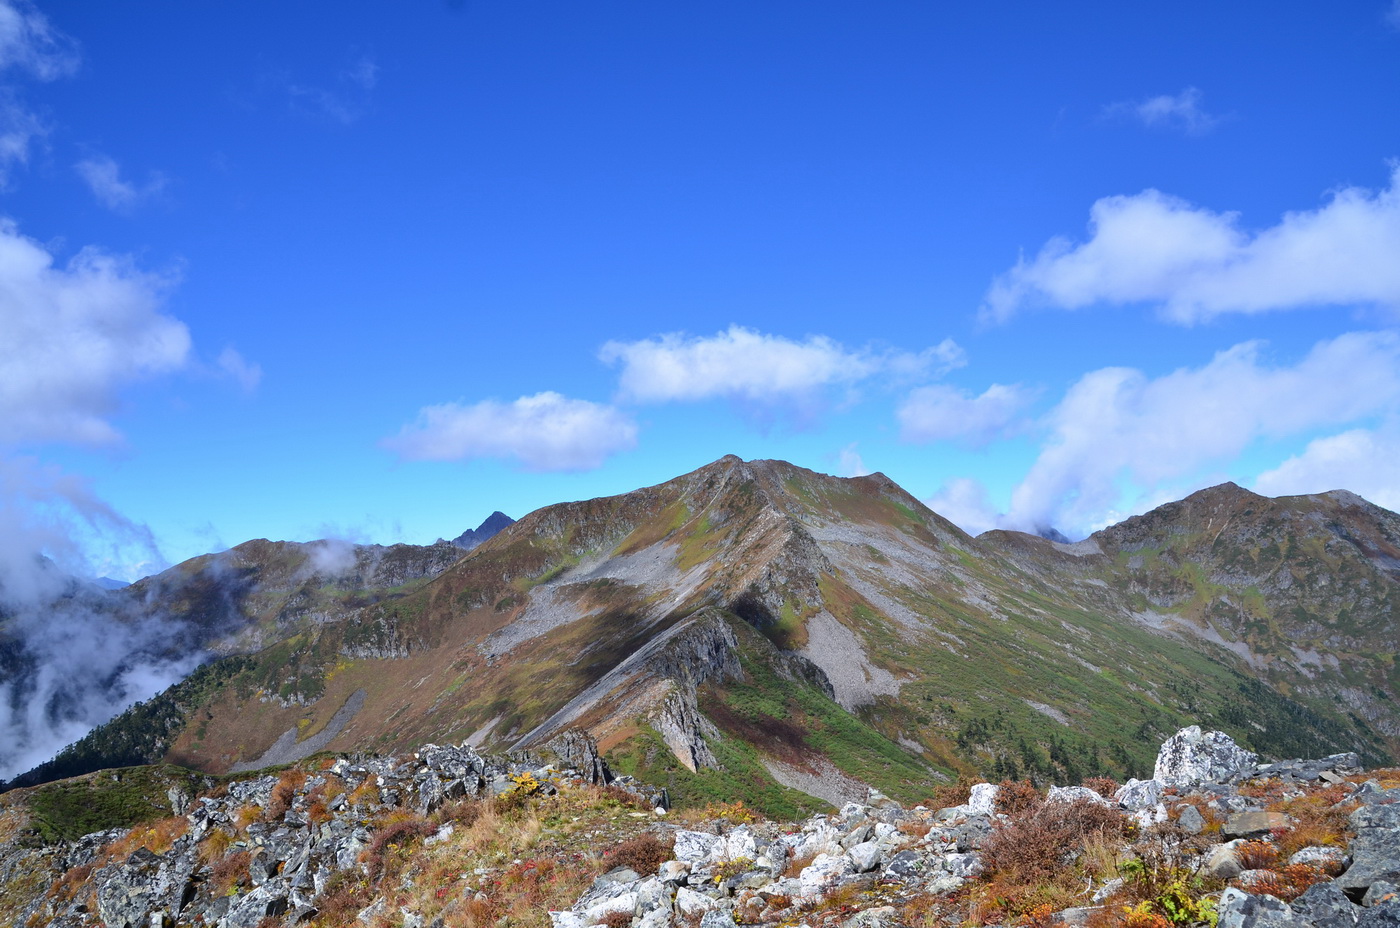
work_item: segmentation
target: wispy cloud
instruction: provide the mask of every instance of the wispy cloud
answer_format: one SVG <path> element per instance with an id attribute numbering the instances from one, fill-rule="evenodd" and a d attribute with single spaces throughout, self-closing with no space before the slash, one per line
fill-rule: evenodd
<path id="1" fill-rule="evenodd" d="M 451 403 L 422 408 L 416 422 L 404 426 L 398 434 L 380 443 L 406 460 L 461 460 L 477 458 L 514 459 L 529 471 L 583 471 L 598 468 L 610 455 L 630 449 L 636 445 L 637 426 L 627 414 L 611 406 L 566 397 L 554 392 L 544 392 L 505 403 L 490 399 L 470 405 Z"/>
<path id="2" fill-rule="evenodd" d="M 81 61 L 76 42 L 53 26 L 44 14 L 27 0 L 0 0 L 0 74 L 5 82 L 0 84 L 0 190 L 7 186 L 13 169 L 28 162 L 32 147 L 49 133 L 47 125 L 22 99 L 15 81 L 23 77 L 47 83 L 75 73 Z"/>
<path id="3" fill-rule="evenodd" d="M 232 345 L 224 348 L 216 360 L 217 366 L 221 372 L 235 383 L 246 393 L 253 393 L 261 382 L 263 371 L 259 364 L 246 360 Z"/>
<path id="4" fill-rule="evenodd" d="M 306 82 L 292 78 L 287 72 L 276 72 L 269 79 L 284 92 L 294 110 L 347 126 L 356 122 L 370 111 L 374 91 L 378 83 L 380 69 L 372 55 L 362 53 L 354 55 L 349 65 L 336 75 L 334 83 L 327 84 Z"/>
<path id="5" fill-rule="evenodd" d="M 1188 87 L 1174 95 L 1160 95 L 1139 101 L 1125 101 L 1108 105 L 1103 112 L 1109 117 L 1132 119 L 1152 128 L 1176 130 L 1192 135 L 1199 135 L 1208 132 L 1220 123 L 1221 119 L 1207 112 L 1201 105 L 1202 93 L 1198 88 Z"/>
<path id="6" fill-rule="evenodd" d="M 6 293 L 6 310 L 0 314 L 0 385 L 0 442 L 66 441 L 93 444 L 110 444 L 120 437 L 107 419 L 116 407 L 118 390 L 127 383 L 181 368 L 189 355 L 190 337 L 184 324 L 163 312 L 161 305 L 171 278 L 138 270 L 129 259 L 86 247 L 61 267 L 42 245 L 22 235 L 13 221 L 0 220 L 0 292 Z"/>
<path id="7" fill-rule="evenodd" d="M 985 319 L 1003 321 L 1024 308 L 1040 306 L 1074 309 L 1099 304 L 1157 303 L 1166 319 L 1189 324 L 1227 313 L 1253 313 L 1321 305 L 1375 306 L 1400 312 L 1400 168 L 1395 167 L 1387 189 L 1376 191 L 1351 186 L 1337 191 L 1319 208 L 1286 214 L 1278 224 L 1253 234 L 1242 229 L 1237 214 L 1215 212 L 1153 190 L 1101 199 L 1090 208 L 1090 239 L 1079 244 L 1063 238 L 1051 239 L 1032 260 L 1023 259 L 992 283 L 980 311 Z"/>
<path id="8" fill-rule="evenodd" d="M 1385 19 L 1388 24 L 1396 29 L 1400 29 L 1400 0 L 1393 0 L 1385 15 Z"/>
<path id="9" fill-rule="evenodd" d="M 99 155 L 81 160 L 75 165 L 75 169 L 102 205 L 116 212 L 126 212 L 161 195 L 168 187 L 168 179 L 160 172 L 150 172 L 145 183 L 140 185 L 122 179 L 120 167 L 115 160 L 107 156 Z"/>
<path id="10" fill-rule="evenodd" d="M 839 471 L 842 476 L 851 477 L 867 476 L 871 473 L 857 449 L 857 442 L 852 442 L 842 448 L 838 454 Z"/>

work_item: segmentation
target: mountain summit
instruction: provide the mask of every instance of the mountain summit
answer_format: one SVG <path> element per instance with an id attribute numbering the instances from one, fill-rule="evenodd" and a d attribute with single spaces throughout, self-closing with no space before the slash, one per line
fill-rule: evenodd
<path id="1" fill-rule="evenodd" d="M 320 750 L 401 750 L 432 740 L 514 751 L 559 750 L 581 728 L 618 769 L 685 793 L 745 796 L 798 809 L 818 799 L 835 802 L 873 785 L 895 796 L 916 797 L 937 774 L 1037 775 L 1067 783 L 1090 773 L 1146 774 L 1151 766 L 1140 746 L 1197 720 L 1224 729 L 1262 754 L 1315 757 L 1348 749 L 1375 760 L 1392 757 L 1400 741 L 1393 652 L 1400 518 L 1347 493 L 1268 500 L 1226 484 L 1068 544 L 1006 530 L 970 537 L 881 474 L 839 479 L 782 462 L 725 458 L 670 481 L 617 496 L 543 507 L 466 552 L 397 557 L 422 566 L 397 585 L 370 588 L 272 582 L 277 551 L 249 552 L 237 627 L 211 643 L 228 656 L 67 752 L 67 763 L 92 766 L 159 719 L 160 737 L 146 740 L 146 755 L 212 771 L 282 762 Z M 191 584 L 143 581 L 146 596 L 187 604 Z M 175 568 L 208 596 L 226 590 L 206 568 Z"/>

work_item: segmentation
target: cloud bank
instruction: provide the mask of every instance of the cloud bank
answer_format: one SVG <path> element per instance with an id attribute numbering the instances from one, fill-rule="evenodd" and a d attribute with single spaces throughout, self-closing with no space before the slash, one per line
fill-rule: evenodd
<path id="1" fill-rule="evenodd" d="M 511 458 L 530 471 L 577 471 L 598 468 L 609 455 L 635 447 L 638 426 L 625 413 L 611 406 L 566 397 L 554 392 L 543 392 L 507 403 L 488 400 L 469 405 L 450 403 L 422 408 L 416 421 L 382 444 L 404 459 L 445 461 L 478 458 Z"/>
<path id="2" fill-rule="evenodd" d="M 1136 195 L 1106 197 L 1090 207 L 1090 239 L 1079 244 L 1060 237 L 1049 241 L 1032 260 L 1023 259 L 992 283 L 980 311 L 985 320 L 1004 321 L 1024 309 L 1038 307 L 1077 309 L 1099 304 L 1156 304 L 1165 318 L 1186 325 L 1229 313 L 1255 313 L 1318 306 L 1365 306 L 1400 312 L 1400 168 L 1395 167 L 1388 187 L 1378 192 L 1352 186 L 1336 191 L 1323 207 L 1286 214 L 1278 224 L 1253 234 L 1243 229 L 1236 214 L 1215 212 L 1150 189 Z"/>
<path id="3" fill-rule="evenodd" d="M 1400 333 L 1383 331 L 1350 333 L 1319 343 L 1295 365 L 1270 364 L 1261 342 L 1245 342 L 1217 354 L 1208 364 L 1151 377 L 1133 368 L 1105 368 L 1083 375 L 1037 426 L 1046 436 L 1037 458 L 1013 492 L 1008 513 L 992 512 L 984 492 L 974 482 L 949 482 L 928 504 L 970 531 L 1000 526 L 1032 531 L 1050 527 L 1078 536 L 1178 494 L 1204 469 L 1226 466 L 1255 441 L 1289 438 L 1390 413 L 1400 404 Z M 1383 451 L 1378 439 L 1353 433 L 1312 443 L 1306 453 L 1259 479 L 1260 492 L 1295 492 L 1344 454 Z M 1377 465 L 1357 464 L 1351 476 L 1368 478 L 1350 489 L 1392 485 Z"/>
<path id="4" fill-rule="evenodd" d="M 1005 437 L 1017 428 L 1025 408 L 1033 398 L 1033 392 L 1018 385 L 993 384 L 978 397 L 948 385 L 935 384 L 913 390 L 897 410 L 902 439 L 909 442 L 929 442 L 939 440 L 958 440 L 975 447 L 982 447 L 994 440 Z"/>

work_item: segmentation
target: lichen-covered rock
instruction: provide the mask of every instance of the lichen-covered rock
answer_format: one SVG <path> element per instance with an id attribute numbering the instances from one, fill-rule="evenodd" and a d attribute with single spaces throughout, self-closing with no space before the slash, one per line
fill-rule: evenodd
<path id="1" fill-rule="evenodd" d="M 1206 783 L 1227 782 L 1239 776 L 1254 772 L 1258 756 L 1241 748 L 1227 734 L 1217 731 L 1203 732 L 1199 726 L 1191 726 L 1177 732 L 1162 745 L 1155 764 L 1153 778 L 1170 787 L 1187 788 Z"/>
<path id="2" fill-rule="evenodd" d="M 1122 808 L 1130 811 L 1134 811 L 1155 806 L 1160 802 L 1165 787 L 1161 781 L 1156 779 L 1144 780 L 1132 778 L 1115 792 L 1114 797 Z"/>

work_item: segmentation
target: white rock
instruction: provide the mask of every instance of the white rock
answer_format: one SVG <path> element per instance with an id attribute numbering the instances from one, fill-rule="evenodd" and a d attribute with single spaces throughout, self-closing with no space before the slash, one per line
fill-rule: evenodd
<path id="1" fill-rule="evenodd" d="M 1046 802 L 1072 802 L 1082 800 L 1086 800 L 1105 805 L 1109 804 L 1105 798 L 1093 790 L 1083 786 L 1052 786 L 1047 793 Z"/>
<path id="2" fill-rule="evenodd" d="M 634 891 L 627 891 L 607 899 L 602 900 L 589 907 L 584 913 L 584 919 L 588 925 L 601 923 L 606 916 L 615 912 L 621 912 L 636 915 L 639 899 L 638 894 Z"/>
<path id="3" fill-rule="evenodd" d="M 757 856 L 757 844 L 754 836 L 745 825 L 740 825 L 716 843 L 710 854 L 710 859 L 715 862 L 739 860 L 743 857 L 751 860 Z"/>
<path id="4" fill-rule="evenodd" d="M 550 910 L 548 914 L 551 921 L 552 928 L 586 928 L 587 923 L 581 916 L 569 910 L 559 911 Z"/>
<path id="5" fill-rule="evenodd" d="M 676 833 L 673 852 L 676 859 L 692 864 L 696 864 L 709 859 L 716 845 L 721 841 L 719 837 L 705 833 L 679 829 Z"/>
<path id="6" fill-rule="evenodd" d="M 803 895 L 814 895 L 821 892 L 841 877 L 852 874 L 855 867 L 849 858 L 843 853 L 838 855 L 819 854 L 808 867 L 804 868 L 798 876 L 803 888 Z"/>
<path id="7" fill-rule="evenodd" d="M 970 879 L 978 876 L 984 871 L 980 855 L 976 853 L 950 853 L 943 856 L 942 868 L 951 875 L 964 879 Z"/>
<path id="8" fill-rule="evenodd" d="M 999 789 L 998 785 L 987 783 L 972 785 L 968 801 L 965 805 L 968 815 L 984 815 L 989 816 L 995 814 L 995 803 Z"/>
<path id="9" fill-rule="evenodd" d="M 874 869 L 879 865 L 882 849 L 881 843 L 873 839 L 854 846 L 846 851 L 857 873 L 865 873 Z"/>
<path id="10" fill-rule="evenodd" d="M 1239 774 L 1254 771 L 1258 759 L 1256 755 L 1241 748 L 1226 734 L 1218 731 L 1202 732 L 1199 726 L 1191 726 L 1177 732 L 1164 743 L 1159 752 L 1154 770 L 1154 778 L 1170 787 L 1185 788 L 1208 782 L 1224 782 Z"/>
<path id="11" fill-rule="evenodd" d="M 679 887 L 675 899 L 675 907 L 677 912 L 683 916 L 690 917 L 700 915 L 716 907 L 718 903 L 713 899 L 686 887 Z"/>
<path id="12" fill-rule="evenodd" d="M 662 863 L 657 874 L 661 880 L 668 883 L 677 884 L 684 883 L 690 871 L 690 864 L 676 859 Z"/>
<path id="13" fill-rule="evenodd" d="M 647 912 L 643 915 L 638 928 L 671 928 L 673 921 L 672 913 L 666 908 L 657 908 Z"/>
<path id="14" fill-rule="evenodd" d="M 1140 780 L 1132 778 L 1115 792 L 1114 797 L 1124 809 L 1134 811 L 1156 805 L 1160 802 L 1165 786 L 1161 781 L 1155 779 L 1145 780 Z"/>

